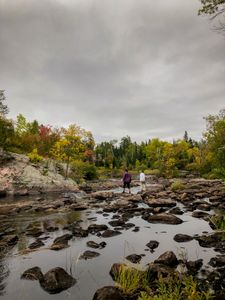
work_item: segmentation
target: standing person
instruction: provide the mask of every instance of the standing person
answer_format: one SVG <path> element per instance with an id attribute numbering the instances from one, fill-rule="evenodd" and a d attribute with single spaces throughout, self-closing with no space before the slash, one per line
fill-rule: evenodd
<path id="1" fill-rule="evenodd" d="M 140 179 L 141 187 L 141 191 L 145 191 L 146 189 L 145 175 L 143 169 L 140 173 Z"/>
<path id="2" fill-rule="evenodd" d="M 126 169 L 124 174 L 123 177 L 123 193 L 125 193 L 125 188 L 127 187 L 129 191 L 130 194 L 131 192 L 130 187 L 131 179 L 131 175 L 128 171 L 128 169 Z"/>

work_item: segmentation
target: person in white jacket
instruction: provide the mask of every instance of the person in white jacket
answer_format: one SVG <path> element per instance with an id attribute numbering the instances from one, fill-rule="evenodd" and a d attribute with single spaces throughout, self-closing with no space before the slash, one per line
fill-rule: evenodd
<path id="1" fill-rule="evenodd" d="M 141 191 L 145 191 L 146 189 L 145 175 L 143 169 L 140 173 L 140 179 L 141 187 Z"/>

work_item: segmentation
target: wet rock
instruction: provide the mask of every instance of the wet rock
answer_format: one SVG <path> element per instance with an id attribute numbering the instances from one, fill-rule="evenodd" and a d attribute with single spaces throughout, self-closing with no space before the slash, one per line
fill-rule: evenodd
<path id="1" fill-rule="evenodd" d="M 94 248 L 98 249 L 96 248 L 103 248 L 107 245 L 106 244 L 105 242 L 100 242 L 99 244 L 93 241 L 89 241 L 86 243 L 88 247 Z"/>
<path id="2" fill-rule="evenodd" d="M 38 237 L 44 233 L 41 228 L 37 227 L 30 227 L 30 228 L 26 230 L 26 235 L 29 236 Z"/>
<path id="3" fill-rule="evenodd" d="M 152 250 L 152 251 L 158 247 L 159 246 L 159 242 L 155 240 L 151 240 L 150 242 L 145 245 Z"/>
<path id="4" fill-rule="evenodd" d="M 195 211 L 192 213 L 192 217 L 199 218 L 204 218 L 209 216 L 209 214 L 203 211 Z"/>
<path id="5" fill-rule="evenodd" d="M 107 286 L 97 290 L 92 300 L 125 300 L 125 298 L 122 293 L 118 288 L 111 286 Z"/>
<path id="6" fill-rule="evenodd" d="M 122 197 L 125 197 L 127 201 L 131 202 L 132 203 L 137 203 L 142 202 L 142 198 L 141 195 L 137 194 L 122 194 Z"/>
<path id="7" fill-rule="evenodd" d="M 111 268 L 109 273 L 110 273 L 111 276 L 113 280 L 116 280 L 116 277 L 117 279 L 120 273 L 123 268 L 127 268 L 127 265 L 123 263 L 114 263 Z"/>
<path id="8" fill-rule="evenodd" d="M 114 193 L 113 192 L 109 192 L 105 191 L 104 192 L 98 191 L 99 192 L 95 192 L 91 194 L 91 198 L 92 197 L 98 200 L 103 200 L 112 199 L 114 195 Z"/>
<path id="9" fill-rule="evenodd" d="M 65 234 L 61 236 L 56 238 L 53 242 L 55 244 L 60 244 L 66 242 L 71 239 L 72 239 L 73 236 L 70 234 Z"/>
<path id="10" fill-rule="evenodd" d="M 49 221 L 44 221 L 43 224 L 44 230 L 48 232 L 53 232 L 58 230 L 59 229 L 58 226 L 56 226 L 53 222 Z"/>
<path id="11" fill-rule="evenodd" d="M 100 253 L 94 251 L 90 251 L 88 250 L 84 252 L 80 257 L 80 259 L 85 259 L 85 260 L 94 258 L 100 256 Z"/>
<path id="12" fill-rule="evenodd" d="M 73 204 L 70 206 L 70 210 L 71 209 L 75 211 L 80 211 L 88 209 L 88 205 L 86 204 L 75 204 L 77 203 Z"/>
<path id="13" fill-rule="evenodd" d="M 178 207 L 174 207 L 176 208 L 173 208 L 168 212 L 175 215 L 182 215 L 185 213 Z"/>
<path id="14" fill-rule="evenodd" d="M 2 241 L 4 242 L 2 243 L 6 243 L 8 246 L 12 246 L 16 245 L 19 239 L 17 235 L 8 235 L 4 237 Z"/>
<path id="15" fill-rule="evenodd" d="M 134 223 L 125 223 L 123 227 L 126 229 L 129 229 L 136 226 L 135 225 Z"/>
<path id="16" fill-rule="evenodd" d="M 53 242 L 53 243 L 50 248 L 52 250 L 58 251 L 69 247 L 68 242 L 72 237 L 72 235 L 70 234 L 65 234 L 61 236 L 56 238 Z"/>
<path id="17" fill-rule="evenodd" d="M 104 207 L 103 210 L 105 212 L 110 212 L 108 213 L 113 212 L 115 213 L 119 208 L 120 207 Z"/>
<path id="18" fill-rule="evenodd" d="M 198 236 L 194 238 L 200 243 L 198 244 L 202 247 L 208 248 L 215 247 L 219 247 L 221 242 L 223 245 L 223 242 L 224 232 L 214 232 L 214 233 L 206 235 Z"/>
<path id="19" fill-rule="evenodd" d="M 71 229 L 73 236 L 80 237 L 87 237 L 89 233 L 89 231 L 84 229 L 80 227 L 72 227 L 72 231 Z"/>
<path id="20" fill-rule="evenodd" d="M 209 264 L 210 265 L 213 267 L 224 267 L 225 265 L 225 255 L 219 255 L 221 256 L 214 257 L 210 259 Z"/>
<path id="21" fill-rule="evenodd" d="M 164 253 L 157 258 L 154 262 L 155 263 L 162 264 L 170 267 L 174 267 L 178 265 L 178 261 L 176 256 L 172 251 L 168 251 Z"/>
<path id="22" fill-rule="evenodd" d="M 135 264 L 140 262 L 140 261 L 142 257 L 141 255 L 133 254 L 129 255 L 126 257 L 126 259 Z"/>
<path id="23" fill-rule="evenodd" d="M 139 232 L 140 231 L 140 227 L 136 226 L 135 227 L 132 231 L 135 232 Z"/>
<path id="24" fill-rule="evenodd" d="M 167 199 L 149 199 L 146 201 L 146 205 L 147 204 L 151 207 L 172 207 L 176 206 L 176 201 L 172 200 L 173 199 L 169 199 L 165 198 Z"/>
<path id="25" fill-rule="evenodd" d="M 122 220 L 116 220 L 108 222 L 112 227 L 124 226 L 125 222 Z"/>
<path id="26" fill-rule="evenodd" d="M 197 206 L 196 209 L 204 211 L 210 211 L 211 209 L 211 205 L 207 204 L 201 204 Z"/>
<path id="27" fill-rule="evenodd" d="M 151 223 L 155 223 L 172 224 L 181 224 L 183 221 L 179 218 L 173 215 L 174 214 L 166 213 L 159 213 L 161 214 L 152 215 L 148 216 L 147 221 Z"/>
<path id="28" fill-rule="evenodd" d="M 187 242 L 193 240 L 193 237 L 190 236 L 185 234 L 176 234 L 173 239 L 177 242 L 181 243 L 183 242 Z"/>
<path id="29" fill-rule="evenodd" d="M 42 246 L 44 246 L 44 243 L 40 240 L 38 240 L 30 244 L 28 248 L 31 249 L 36 249 Z"/>
<path id="30" fill-rule="evenodd" d="M 199 259 L 195 261 L 187 261 L 185 264 L 187 268 L 189 274 L 194 275 L 196 275 L 199 270 L 200 270 L 203 265 L 203 260 L 201 259 Z"/>
<path id="31" fill-rule="evenodd" d="M 21 275 L 21 279 L 34 280 L 40 280 L 44 277 L 43 276 L 41 269 L 38 267 L 36 266 L 27 270 Z"/>
<path id="32" fill-rule="evenodd" d="M 49 271 L 41 278 L 40 283 L 41 287 L 46 291 L 51 294 L 55 294 L 67 289 L 71 287 L 76 283 L 76 279 L 69 275 L 63 268 L 58 267 L 53 269 L 52 269 Z"/>
<path id="33" fill-rule="evenodd" d="M 160 276 L 164 277 L 168 277 L 170 275 L 174 273 L 174 269 L 168 266 L 162 264 L 156 263 L 151 263 L 149 264 L 148 265 L 147 274 L 148 282 L 151 283 L 155 281 L 156 280 L 158 280 Z"/>
<path id="34" fill-rule="evenodd" d="M 104 224 L 91 224 L 90 226 L 89 224 L 88 230 L 90 233 L 94 233 L 106 230 L 108 229 L 108 226 Z"/>
<path id="35" fill-rule="evenodd" d="M 107 238 L 119 235 L 122 233 L 120 231 L 112 230 L 107 230 L 103 232 L 101 236 L 105 238 Z"/>

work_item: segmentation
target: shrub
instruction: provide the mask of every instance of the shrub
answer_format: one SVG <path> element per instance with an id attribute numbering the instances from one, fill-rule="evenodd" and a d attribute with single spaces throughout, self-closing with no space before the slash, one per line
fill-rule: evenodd
<path id="1" fill-rule="evenodd" d="M 33 149 L 31 153 L 28 154 L 29 160 L 33 163 L 38 163 L 43 161 L 43 157 L 42 156 L 38 154 L 37 148 Z"/>
<path id="2" fill-rule="evenodd" d="M 93 180 L 98 178 L 98 175 L 96 166 L 93 164 L 85 164 L 84 167 L 84 179 L 89 180 Z"/>
<path id="3" fill-rule="evenodd" d="M 145 279 L 147 275 L 147 273 L 131 267 L 130 267 L 125 266 L 121 267 L 118 275 L 115 279 L 116 281 L 116 285 L 126 294 L 131 294 L 133 293 L 141 287 L 145 282 L 144 278 Z"/>
<path id="4" fill-rule="evenodd" d="M 185 188 L 185 187 L 182 181 L 180 180 L 176 180 L 172 183 L 171 188 L 171 190 L 174 191 L 181 190 Z"/>
<path id="5" fill-rule="evenodd" d="M 153 170 L 148 169 L 146 171 L 145 169 L 145 174 L 148 175 L 154 175 L 158 177 L 162 176 L 161 175 L 161 173 L 159 169 L 151 169 Z"/>

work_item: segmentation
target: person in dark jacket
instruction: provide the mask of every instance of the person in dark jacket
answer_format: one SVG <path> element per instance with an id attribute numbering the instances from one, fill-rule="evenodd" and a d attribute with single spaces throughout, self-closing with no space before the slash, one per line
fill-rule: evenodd
<path id="1" fill-rule="evenodd" d="M 127 187 L 129 191 L 130 194 L 131 192 L 130 188 L 131 180 L 131 175 L 128 171 L 127 169 L 126 169 L 123 176 L 123 193 L 125 193 L 125 188 Z"/>

